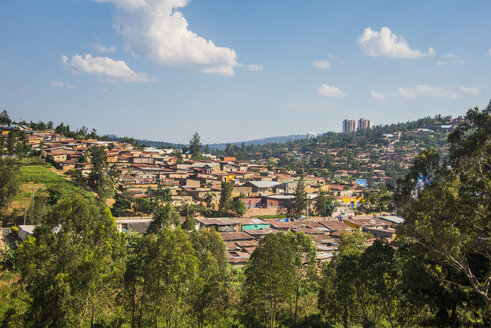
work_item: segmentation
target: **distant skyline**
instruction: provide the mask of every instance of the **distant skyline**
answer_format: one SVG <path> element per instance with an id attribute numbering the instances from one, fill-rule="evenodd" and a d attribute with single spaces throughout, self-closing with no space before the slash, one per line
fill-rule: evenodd
<path id="1" fill-rule="evenodd" d="M 242 141 L 275 136 L 340 131 L 345 118 L 367 118 L 374 125 L 405 121 L 438 114 L 458 116 L 475 106 L 485 107 L 491 97 L 491 1 L 348 1 L 300 1 L 148 0 L 17 0 L 0 2 L 0 110 L 6 109 L 13 119 L 39 120 L 68 123 L 73 129 L 83 126 L 97 129 L 98 133 L 185 144 L 196 130 L 204 144 Z"/>

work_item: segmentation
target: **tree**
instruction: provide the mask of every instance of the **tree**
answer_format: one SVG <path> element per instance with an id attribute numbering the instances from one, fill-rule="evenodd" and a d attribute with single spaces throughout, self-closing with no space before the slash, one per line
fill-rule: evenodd
<path id="1" fill-rule="evenodd" d="M 208 191 L 207 192 L 205 196 L 204 200 L 206 204 L 206 208 L 209 209 L 214 210 L 215 208 L 215 206 L 213 204 L 213 199 L 215 198 L 215 194 Z"/>
<path id="2" fill-rule="evenodd" d="M 185 231 L 191 231 L 195 230 L 196 226 L 196 222 L 193 216 L 192 215 L 188 215 L 190 216 L 187 216 L 185 221 L 182 224 L 182 229 Z"/>
<path id="3" fill-rule="evenodd" d="M 328 196 L 326 192 L 321 190 L 318 195 L 315 206 L 318 215 L 320 216 L 327 217 L 331 217 L 333 214 L 337 206 L 337 202 L 335 197 L 332 196 Z"/>
<path id="4" fill-rule="evenodd" d="M 307 208 L 307 193 L 305 192 L 305 188 L 304 179 L 302 175 L 297 183 L 297 187 L 295 193 L 295 198 L 292 203 L 291 212 L 294 217 L 300 217 L 302 214 Z"/>
<path id="5" fill-rule="evenodd" d="M 223 214 L 229 213 L 231 209 L 232 205 L 232 201 L 231 199 L 233 188 L 233 183 L 234 182 L 231 181 L 227 182 L 222 182 L 222 189 L 220 194 L 219 207 L 219 212 Z"/>
<path id="6" fill-rule="evenodd" d="M 428 254 L 438 263 L 449 266 L 465 275 L 468 286 L 461 286 L 462 290 L 469 288 L 479 295 L 486 306 L 491 306 L 489 291 L 491 283 L 491 245 L 489 241 L 491 202 L 491 104 L 482 112 L 477 108 L 468 111 L 464 123 L 460 125 L 448 136 L 449 148 L 449 162 L 442 162 L 436 154 L 422 153 L 404 180 L 400 182 L 397 196 L 416 187 L 416 177 L 419 173 L 431 179 L 430 184 L 419 190 L 415 199 L 399 197 L 397 203 L 406 202 L 406 206 L 398 206 L 399 211 L 406 220 L 399 230 L 399 233 L 425 248 Z"/>
<path id="7" fill-rule="evenodd" d="M 93 146 L 88 149 L 88 155 L 91 161 L 93 168 L 89 175 L 89 185 L 94 188 L 101 199 L 104 200 L 113 196 L 115 192 L 115 182 L 119 175 L 119 172 L 115 166 L 108 168 L 106 161 L 107 161 L 105 148 L 101 146 Z"/>
<path id="8" fill-rule="evenodd" d="M 317 274 L 316 272 L 317 258 L 316 249 L 312 242 L 311 238 L 302 232 L 297 233 L 289 232 L 288 234 L 293 252 L 294 259 L 293 257 L 295 271 L 294 280 L 295 287 L 294 296 L 294 322 L 297 322 L 298 308 L 298 302 L 301 296 L 307 294 L 316 289 Z"/>
<path id="9" fill-rule="evenodd" d="M 0 157 L 0 216 L 3 218 L 6 214 L 8 208 L 12 199 L 17 193 L 19 189 L 19 185 L 18 176 L 19 168 L 18 164 L 14 161 L 10 159 L 5 159 Z M 3 220 L 1 223 L 3 224 Z"/>
<path id="10" fill-rule="evenodd" d="M 150 224 L 148 228 L 147 233 L 157 233 L 161 231 L 166 227 L 177 226 L 179 225 L 179 215 L 174 206 L 170 203 L 168 203 L 164 206 L 159 206 L 154 212 L 154 217 Z"/>
<path id="11" fill-rule="evenodd" d="M 29 307 L 26 318 L 29 327 L 83 327 L 88 322 L 94 323 L 109 317 L 115 283 L 119 279 L 118 275 L 122 273 L 121 261 L 117 260 L 121 255 L 120 240 L 114 220 L 108 208 L 103 208 L 77 194 L 73 194 L 68 197 L 61 199 L 35 230 L 33 236 L 26 239 L 19 247 L 19 264 L 23 282 L 29 295 Z"/>
<path id="12" fill-rule="evenodd" d="M 167 327 L 181 327 L 190 326 L 188 316 L 194 286 L 196 282 L 198 271 L 198 260 L 189 238 L 178 225 L 174 230 L 168 227 L 155 234 L 147 234 L 143 238 L 140 254 L 142 261 L 142 289 L 143 293 L 140 306 L 140 320 L 145 317 L 147 323 L 139 326 L 150 326 L 159 327 L 162 320 Z"/>
<path id="13" fill-rule="evenodd" d="M 342 323 L 344 327 L 350 327 L 352 322 L 358 317 L 364 318 L 365 323 L 369 323 L 371 316 L 366 312 L 362 312 L 368 308 L 361 309 L 359 305 L 364 303 L 359 300 L 365 301 L 367 294 L 359 276 L 359 261 L 365 247 L 364 243 L 366 239 L 358 232 L 352 233 L 344 233 L 338 248 L 338 252 L 334 258 L 324 266 L 321 279 L 319 293 L 318 305 L 320 309 L 328 318 L 332 322 Z"/>
<path id="14" fill-rule="evenodd" d="M 247 209 L 243 201 L 242 202 L 242 197 L 237 197 L 233 199 L 231 206 L 231 211 L 235 217 L 242 217 L 246 213 Z"/>
<path id="15" fill-rule="evenodd" d="M 252 327 L 275 327 L 278 311 L 281 305 L 289 300 L 295 287 L 295 282 L 296 272 L 294 259 L 295 255 L 289 239 L 287 235 L 283 233 L 276 234 L 268 234 L 260 241 L 258 246 L 251 256 L 245 271 L 245 281 L 243 287 L 243 305 L 245 309 L 245 325 Z"/>
<path id="16" fill-rule="evenodd" d="M 202 149 L 201 151 L 202 146 L 199 134 L 196 132 L 195 132 L 189 142 L 190 144 L 189 150 L 192 156 L 191 158 L 193 159 L 197 159 L 201 158 L 202 154 Z"/>
<path id="17" fill-rule="evenodd" d="M 193 289 L 192 306 L 197 318 L 199 328 L 204 327 L 207 316 L 212 312 L 223 308 L 226 301 L 227 273 L 227 262 L 225 245 L 219 233 L 213 230 L 208 230 L 202 229 L 198 231 L 194 231 L 189 235 L 197 258 L 199 262 L 198 278 Z"/>
<path id="18" fill-rule="evenodd" d="M 131 209 L 132 202 L 132 198 L 127 192 L 121 194 L 117 194 L 115 198 L 115 203 L 114 203 L 112 208 L 111 209 L 113 216 L 118 217 L 126 216 Z"/>
<path id="19" fill-rule="evenodd" d="M 3 110 L 0 114 L 0 123 L 3 124 L 10 124 L 12 122 L 6 110 Z"/>

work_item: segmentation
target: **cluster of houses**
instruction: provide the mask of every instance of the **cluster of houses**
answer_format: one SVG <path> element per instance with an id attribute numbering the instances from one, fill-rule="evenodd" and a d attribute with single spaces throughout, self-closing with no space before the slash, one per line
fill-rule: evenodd
<path id="1" fill-rule="evenodd" d="M 204 205 L 206 197 L 211 193 L 213 206 L 218 207 L 222 182 L 234 181 L 232 197 L 240 196 L 247 209 L 246 216 L 252 216 L 284 214 L 296 191 L 299 175 L 294 171 L 271 169 L 266 161 L 257 160 L 251 161 L 240 161 L 233 157 L 223 157 L 219 158 L 205 153 L 205 160 L 193 161 L 189 154 L 181 154 L 174 149 L 138 148 L 129 143 L 113 141 L 87 140 L 80 140 L 60 135 L 51 130 L 39 131 L 27 130 L 27 143 L 35 150 L 41 151 L 44 158 L 65 174 L 78 173 L 78 176 L 87 177 L 93 168 L 87 152 L 90 147 L 95 146 L 104 147 L 106 154 L 107 165 L 116 167 L 120 173 L 118 192 L 127 192 L 135 198 L 148 198 L 150 189 L 166 188 L 170 190 L 173 206 L 190 205 Z M 362 191 L 367 189 L 357 184 L 341 184 L 332 182 L 321 177 L 305 176 L 305 189 L 309 198 L 313 200 L 321 190 L 333 194 L 338 200 L 341 206 L 338 212 L 348 212 L 359 204 Z M 314 205 L 313 201 L 308 203 L 311 211 Z"/>
<path id="2" fill-rule="evenodd" d="M 149 198 L 149 190 L 162 187 L 170 189 L 172 205 L 199 204 L 204 205 L 209 194 L 213 195 L 214 207 L 218 205 L 222 182 L 233 181 L 232 197 L 240 196 L 247 210 L 244 218 L 195 218 L 197 228 L 214 229 L 220 233 L 226 245 L 228 262 L 234 265 L 244 265 L 258 245 L 260 239 L 269 233 L 274 233 L 291 231 L 304 233 L 310 236 L 317 250 L 319 262 L 328 261 L 335 253 L 342 234 L 349 231 L 358 230 L 373 237 L 392 241 L 395 237 L 395 226 L 403 222 L 401 218 L 391 216 L 355 217 L 352 209 L 360 204 L 362 191 L 367 190 L 366 186 L 354 183 L 335 183 L 322 177 L 308 176 L 304 177 L 306 193 L 309 199 L 307 217 L 294 221 L 286 219 L 259 219 L 258 216 L 274 217 L 281 214 L 285 214 L 290 202 L 294 201 L 299 175 L 293 171 L 274 169 L 266 162 L 261 160 L 241 161 L 233 157 L 216 157 L 205 153 L 205 159 L 199 161 L 191 160 L 190 155 L 180 153 L 172 149 L 138 148 L 129 143 L 113 141 L 87 140 L 78 140 L 57 134 L 52 131 L 38 131 L 26 130 L 28 144 L 35 150 L 39 150 L 44 158 L 65 174 L 77 172 L 81 177 L 88 176 L 93 167 L 87 152 L 90 147 L 99 146 L 105 148 L 107 164 L 115 167 L 120 171 L 119 192 L 125 191 L 137 198 Z M 340 205 L 334 215 L 337 219 L 316 217 L 312 216 L 316 197 L 320 191 L 326 191 L 338 199 Z M 151 221 L 152 217 L 139 217 L 135 216 L 116 219 L 119 230 L 133 233 L 145 233 Z M 20 226 L 19 237 L 24 238 L 32 232 L 33 226 Z"/>

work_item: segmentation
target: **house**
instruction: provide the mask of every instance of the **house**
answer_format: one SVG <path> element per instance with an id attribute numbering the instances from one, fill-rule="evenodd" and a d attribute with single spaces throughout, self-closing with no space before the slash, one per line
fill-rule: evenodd
<path id="1" fill-rule="evenodd" d="M 219 232 L 236 232 L 240 231 L 240 223 L 236 219 L 232 218 L 196 218 L 195 220 L 198 222 L 201 228 L 210 229 L 212 228 Z"/>
<path id="2" fill-rule="evenodd" d="M 269 228 L 262 228 L 264 229 L 254 230 L 248 230 L 246 231 L 248 234 L 256 239 L 260 239 L 264 237 L 266 235 L 272 233 L 279 233 L 280 231 Z"/>
<path id="3" fill-rule="evenodd" d="M 241 200 L 245 205 L 248 208 L 261 208 L 262 206 L 262 198 L 258 197 L 244 197 L 246 198 L 241 198 Z"/>
<path id="4" fill-rule="evenodd" d="M 264 195 L 269 195 L 275 193 L 275 187 L 279 185 L 280 185 L 280 183 L 275 181 L 250 181 L 246 183 L 243 186 L 252 188 L 252 193 L 258 194 L 259 196 Z"/>
<path id="5" fill-rule="evenodd" d="M 358 217 L 356 218 L 352 218 L 344 219 L 343 222 L 344 222 L 353 228 L 359 230 L 363 232 L 365 232 L 365 228 L 375 228 L 388 230 L 386 229 L 390 228 L 395 225 L 394 223 L 390 223 L 387 221 L 374 217 Z"/>
<path id="6" fill-rule="evenodd" d="M 23 240 L 29 236 L 33 235 L 34 231 L 34 229 L 37 227 L 34 225 L 19 225 L 17 234 L 20 239 Z"/>
<path id="7" fill-rule="evenodd" d="M 270 224 L 258 218 L 237 218 L 236 220 L 240 223 L 242 231 L 257 230 L 263 229 L 270 228 Z"/>
<path id="8" fill-rule="evenodd" d="M 353 228 L 339 220 L 326 220 L 324 221 L 317 221 L 318 223 L 328 229 L 329 233 L 332 234 L 333 232 L 340 231 L 353 231 Z"/>
<path id="9" fill-rule="evenodd" d="M 290 204 L 295 198 L 295 196 L 293 195 L 270 195 L 262 197 L 262 207 L 267 208 L 287 208 Z"/>
<path id="10" fill-rule="evenodd" d="M 245 232 L 220 232 L 220 234 L 225 242 L 229 242 L 248 241 L 252 241 L 256 238 L 253 237 L 249 234 Z"/>
<path id="11" fill-rule="evenodd" d="M 125 232 L 130 234 L 137 233 L 146 233 L 149 226 L 153 219 L 152 217 L 137 217 L 133 218 L 116 218 L 116 225 L 119 232 Z"/>

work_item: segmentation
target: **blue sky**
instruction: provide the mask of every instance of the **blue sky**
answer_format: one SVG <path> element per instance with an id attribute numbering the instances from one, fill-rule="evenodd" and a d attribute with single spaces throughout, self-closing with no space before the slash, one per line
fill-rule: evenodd
<path id="1" fill-rule="evenodd" d="M 271 136 L 340 131 L 343 118 L 369 118 L 373 125 L 404 121 L 437 114 L 461 115 L 470 107 L 486 105 L 491 97 L 491 1 L 323 1 L 152 0 L 16 0 L 0 2 L 0 108 L 7 110 L 12 118 L 64 122 L 75 128 L 86 126 L 99 132 L 157 140 L 186 143 L 196 130 L 204 143 L 231 142 Z"/>

